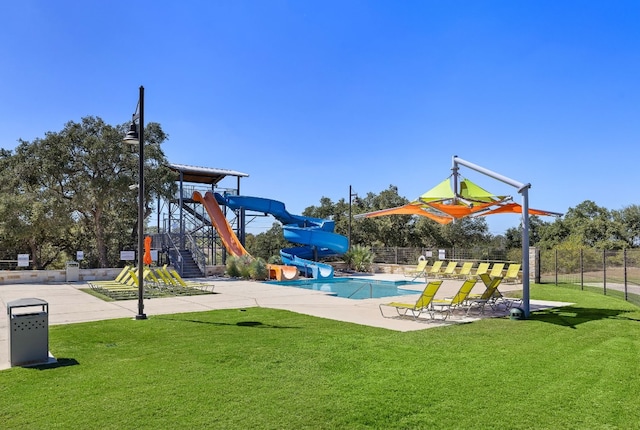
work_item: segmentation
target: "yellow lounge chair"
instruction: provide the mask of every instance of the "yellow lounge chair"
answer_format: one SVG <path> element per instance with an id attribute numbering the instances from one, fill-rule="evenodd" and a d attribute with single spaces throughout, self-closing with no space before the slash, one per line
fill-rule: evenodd
<path id="1" fill-rule="evenodd" d="M 441 260 L 437 260 L 439 261 L 435 261 L 432 267 L 427 271 L 426 270 L 426 275 L 431 275 L 435 277 L 437 276 L 437 275 L 440 271 L 443 264 L 443 261 Z"/>
<path id="2" fill-rule="evenodd" d="M 502 271 L 503 272 L 505 264 L 503 263 L 494 263 L 489 274 L 492 278 L 500 276 L 501 278 L 503 275 Z"/>
<path id="3" fill-rule="evenodd" d="M 434 311 L 442 314 L 442 320 L 446 320 L 447 317 L 451 315 L 454 310 L 465 305 L 468 296 L 478 280 L 474 279 L 471 279 L 465 281 L 460 288 L 454 297 L 446 299 L 440 299 L 432 300 L 431 306 Z"/>
<path id="4" fill-rule="evenodd" d="M 114 280 L 94 281 L 90 281 L 89 283 L 91 287 L 103 285 L 108 285 L 116 283 L 123 283 L 128 279 L 129 275 L 128 271 L 132 268 L 130 267 L 132 266 L 126 265 L 116 277 Z"/>
<path id="5" fill-rule="evenodd" d="M 424 259 L 420 259 L 422 260 L 419 260 L 417 265 L 414 269 L 407 273 L 405 273 L 405 276 L 414 278 L 415 279 L 422 276 L 426 276 L 426 272 L 428 261 L 429 260 Z"/>
<path id="6" fill-rule="evenodd" d="M 502 277 L 491 278 L 488 274 L 482 274 L 481 278 L 485 284 L 486 288 L 484 292 L 480 295 L 470 295 L 467 299 L 468 305 L 467 314 L 475 307 L 479 308 L 479 313 L 483 314 L 485 306 L 489 304 L 493 310 L 496 305 L 496 301 L 500 295 L 498 291 L 498 287 L 502 281 Z"/>
<path id="7" fill-rule="evenodd" d="M 473 268 L 474 262 L 465 262 L 458 273 L 455 276 L 456 278 L 461 279 L 468 279 Z"/>
<path id="8" fill-rule="evenodd" d="M 482 274 L 486 274 L 489 272 L 490 264 L 491 263 L 480 263 L 477 268 L 475 272 L 471 277 L 474 278 L 478 279 Z"/>
<path id="9" fill-rule="evenodd" d="M 204 290 L 213 292 L 216 285 L 212 284 L 190 281 L 185 281 L 179 274 L 175 269 L 168 269 L 166 265 L 162 268 L 175 284 L 177 286 L 184 288 L 196 288 Z"/>
<path id="10" fill-rule="evenodd" d="M 434 319 L 434 315 L 430 305 L 435 295 L 442 284 L 443 281 L 439 280 L 437 281 L 432 281 L 428 283 L 416 302 L 412 304 L 410 303 L 394 302 L 382 304 L 379 305 L 380 312 L 383 317 L 388 318 L 382 310 L 383 306 L 392 307 L 396 309 L 398 316 L 402 317 L 406 316 L 409 311 L 415 321 L 424 312 L 428 312 L 432 320 Z"/>
<path id="11" fill-rule="evenodd" d="M 451 277 L 455 275 L 455 270 L 457 266 L 457 261 L 452 261 L 447 264 L 447 265 L 444 271 L 440 272 L 436 276 L 440 278 L 447 278 Z"/>
<path id="12" fill-rule="evenodd" d="M 510 264 L 504 277 L 504 282 L 507 283 L 520 283 L 519 274 L 521 266 L 521 264 Z"/>

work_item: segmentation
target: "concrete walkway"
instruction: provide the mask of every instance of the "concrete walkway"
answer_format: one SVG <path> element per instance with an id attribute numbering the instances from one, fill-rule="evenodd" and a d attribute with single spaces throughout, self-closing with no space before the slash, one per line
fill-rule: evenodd
<path id="1" fill-rule="evenodd" d="M 416 286 L 416 294 L 392 298 L 355 300 L 329 296 L 321 292 L 258 282 L 208 278 L 203 281 L 215 285 L 215 294 L 148 299 L 144 301 L 144 312 L 150 319 L 155 315 L 225 309 L 237 309 L 253 307 L 262 307 L 287 310 L 307 315 L 399 331 L 410 331 L 475 320 L 479 317 L 461 317 L 456 315 L 445 322 L 441 321 L 382 318 L 378 304 L 398 300 L 411 303 L 416 301 L 423 286 Z M 0 286 L 0 299 L 5 317 L 0 317 L 0 369 L 9 368 L 9 341 L 7 303 L 21 298 L 37 298 L 46 301 L 49 306 L 49 325 L 54 325 L 122 318 L 134 318 L 138 311 L 138 301 L 133 300 L 106 302 L 80 290 L 90 286 L 85 283 L 51 283 L 47 284 L 17 284 Z M 445 280 L 436 297 L 451 297 L 458 291 L 462 281 Z M 532 311 L 537 309 L 561 306 L 566 304 L 532 301 L 530 305 Z M 391 280 L 406 279 L 400 275 L 382 275 L 371 278 Z M 523 285 L 502 285 L 500 291 L 519 290 Z M 484 292 L 484 286 L 480 281 L 474 288 L 472 294 Z M 488 313 L 483 317 L 508 315 L 506 311 L 498 313 Z"/>

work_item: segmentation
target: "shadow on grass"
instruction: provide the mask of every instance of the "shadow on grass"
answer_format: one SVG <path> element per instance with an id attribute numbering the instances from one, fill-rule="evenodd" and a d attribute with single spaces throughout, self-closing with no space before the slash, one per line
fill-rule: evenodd
<path id="1" fill-rule="evenodd" d="M 239 327 L 260 328 L 288 329 L 298 329 L 302 327 L 283 326 L 267 324 L 257 321 L 242 321 L 235 323 L 231 323 L 208 321 L 193 319 L 186 319 L 174 318 L 162 316 L 154 316 L 154 319 L 173 321 L 180 322 L 185 322 L 201 324 L 206 324 L 218 326 L 235 326 Z"/>
<path id="2" fill-rule="evenodd" d="M 56 362 L 49 363 L 45 364 L 30 366 L 24 366 L 27 368 L 39 370 L 46 370 L 64 367 L 79 365 L 80 363 L 76 359 L 72 358 L 58 358 Z"/>
<path id="3" fill-rule="evenodd" d="M 575 329 L 577 325 L 592 321 L 607 319 L 622 319 L 639 322 L 639 319 L 626 316 L 624 315 L 632 312 L 628 310 L 605 309 L 593 308 L 587 308 L 571 306 L 556 308 L 540 311 L 536 311 L 529 316 L 530 320 L 540 321 L 550 323 Z"/>

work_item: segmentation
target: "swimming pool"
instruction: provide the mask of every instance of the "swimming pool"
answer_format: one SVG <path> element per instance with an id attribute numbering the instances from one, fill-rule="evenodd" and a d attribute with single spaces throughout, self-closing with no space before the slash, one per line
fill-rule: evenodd
<path id="1" fill-rule="evenodd" d="M 319 279 L 304 279 L 300 280 L 271 282 L 269 283 L 286 286 L 320 291 L 330 295 L 346 298 L 360 300 L 358 299 L 376 298 L 413 294 L 419 294 L 421 291 L 414 289 L 403 289 L 402 286 L 414 286 L 423 284 L 409 281 L 390 281 L 369 279 L 351 278 L 341 278 Z"/>

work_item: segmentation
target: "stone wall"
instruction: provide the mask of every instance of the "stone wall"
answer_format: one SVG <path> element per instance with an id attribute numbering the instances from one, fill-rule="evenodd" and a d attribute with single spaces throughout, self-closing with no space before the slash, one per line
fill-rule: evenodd
<path id="1" fill-rule="evenodd" d="M 28 270 L 0 271 L 0 285 L 7 284 L 48 283 L 71 282 L 84 282 L 94 280 L 113 280 L 120 272 L 122 268 L 103 268 L 101 269 L 81 269 L 67 273 L 67 270 Z"/>

